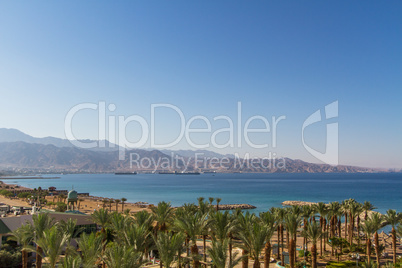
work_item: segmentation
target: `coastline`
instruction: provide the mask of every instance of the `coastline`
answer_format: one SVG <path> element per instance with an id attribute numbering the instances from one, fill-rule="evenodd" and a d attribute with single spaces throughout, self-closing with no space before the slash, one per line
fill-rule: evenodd
<path id="1" fill-rule="evenodd" d="M 50 177 L 34 176 L 7 176 L 1 177 L 0 175 L 0 180 L 12 180 L 19 179 L 17 180 L 24 179 L 59 179 L 62 177 Z"/>

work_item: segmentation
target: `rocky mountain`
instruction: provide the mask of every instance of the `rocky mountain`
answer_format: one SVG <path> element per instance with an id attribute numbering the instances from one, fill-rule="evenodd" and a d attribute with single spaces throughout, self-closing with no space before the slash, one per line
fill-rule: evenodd
<path id="1" fill-rule="evenodd" d="M 37 144 L 49 145 L 53 145 L 57 147 L 75 147 L 69 140 L 53 137 L 46 137 L 40 138 L 34 137 L 24 133 L 19 130 L 15 129 L 0 128 L 0 143 L 7 142 L 23 142 Z M 105 140 L 105 148 L 95 148 L 91 150 L 96 151 L 114 151 L 118 150 L 118 145 L 108 146 L 113 144 L 108 142 L 110 141 Z M 78 140 L 81 142 L 88 143 L 97 141 L 93 140 Z"/>
<path id="2" fill-rule="evenodd" d="M 378 170 L 348 166 L 333 166 L 322 164 L 315 164 L 309 163 L 299 160 L 294 160 L 287 158 L 272 160 L 263 160 L 232 158 L 225 158 L 219 163 L 208 160 L 204 162 L 197 161 L 189 155 L 186 157 L 176 154 L 166 154 L 157 150 L 143 150 L 139 149 L 129 150 L 125 151 L 124 160 L 119 160 L 119 151 L 94 151 L 72 147 L 58 147 L 54 145 L 49 145 L 23 142 L 6 142 L 0 143 L 0 170 L 10 170 L 14 171 L 23 170 L 29 170 L 39 172 L 87 172 L 91 173 L 106 172 L 127 172 L 131 171 L 148 172 L 175 171 L 183 172 L 196 171 L 239 172 L 266 172 L 270 173 L 303 172 L 315 173 L 320 172 L 378 172 Z"/>

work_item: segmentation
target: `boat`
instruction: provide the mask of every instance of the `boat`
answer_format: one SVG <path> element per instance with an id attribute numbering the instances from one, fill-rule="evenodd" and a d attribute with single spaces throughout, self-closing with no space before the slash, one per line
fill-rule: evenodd
<path id="1" fill-rule="evenodd" d="M 137 172 L 115 172 L 117 173 L 113 173 L 116 175 L 137 175 Z"/>
<path id="2" fill-rule="evenodd" d="M 175 172 L 176 175 L 200 175 L 200 172 Z"/>

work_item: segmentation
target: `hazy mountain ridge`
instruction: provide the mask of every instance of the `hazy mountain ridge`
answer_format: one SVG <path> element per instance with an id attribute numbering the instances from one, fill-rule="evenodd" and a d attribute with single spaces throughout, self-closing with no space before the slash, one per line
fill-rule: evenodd
<path id="1" fill-rule="evenodd" d="M 83 149 L 75 147 L 67 140 L 52 137 L 42 138 L 35 138 L 15 129 L 0 129 L 0 168 L 8 170 L 19 169 L 46 170 L 69 172 L 96 172 L 137 171 L 155 172 L 162 171 L 195 171 L 237 172 L 300 173 L 341 172 L 378 172 L 383 170 L 350 166 L 334 166 L 323 164 L 316 164 L 285 158 L 274 161 L 265 160 L 257 161 L 250 159 L 242 159 L 205 150 L 194 151 L 190 150 L 162 150 L 138 149 L 126 150 L 124 160 L 119 160 L 119 153 L 116 148 L 112 150 L 95 150 Z M 227 162 L 217 166 L 210 157 L 226 158 Z M 195 161 L 195 153 L 202 154 L 203 161 Z"/>
<path id="2" fill-rule="evenodd" d="M 278 172 L 282 173 L 287 172 L 308 172 L 312 173 L 321 172 L 376 172 L 379 170 L 348 166 L 334 166 L 308 163 L 300 160 L 284 159 L 284 165 L 270 165 L 267 159 L 260 163 L 251 163 L 251 159 L 229 158 L 227 163 L 220 167 L 216 167 L 207 160 L 205 164 L 201 162 L 195 163 L 194 158 L 189 158 L 185 159 L 179 156 L 176 158 L 156 150 L 151 151 L 138 149 L 126 151 L 125 160 L 119 160 L 118 151 L 109 152 L 95 151 L 70 147 L 57 147 L 53 145 L 33 144 L 22 142 L 10 142 L 6 143 L 0 143 L 0 168 L 5 169 L 19 169 L 48 170 L 64 172 L 94 172 L 139 171 L 155 172 L 162 171 L 210 171 L 214 170 L 218 172 Z M 168 165 L 163 166 L 163 161 L 168 162 Z M 134 157 L 130 158 L 130 154 L 134 154 Z M 141 162 L 142 158 L 146 160 Z"/>

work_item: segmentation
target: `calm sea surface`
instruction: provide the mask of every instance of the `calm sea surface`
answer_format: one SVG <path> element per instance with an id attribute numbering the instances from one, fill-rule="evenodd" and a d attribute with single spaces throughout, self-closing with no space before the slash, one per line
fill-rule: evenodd
<path id="1" fill-rule="evenodd" d="M 402 173 L 355 174 L 333 174 L 211 174 L 189 175 L 147 174 L 130 175 L 96 174 L 57 175 L 61 179 L 21 179 L 3 180 L 7 183 L 14 183 L 31 188 L 55 186 L 59 189 L 74 189 L 79 192 L 88 192 L 92 195 L 97 196 L 116 198 L 126 197 L 130 203 L 140 201 L 156 204 L 160 201 L 170 201 L 175 207 L 187 203 L 197 203 L 197 197 L 220 197 L 223 204 L 240 203 L 246 203 L 258 207 L 254 212 L 266 211 L 273 206 L 281 206 L 281 202 L 288 200 L 297 200 L 319 202 L 341 201 L 349 198 L 353 198 L 360 202 L 367 200 L 371 201 L 377 208 L 376 210 L 382 213 L 391 208 L 402 212 Z"/>

